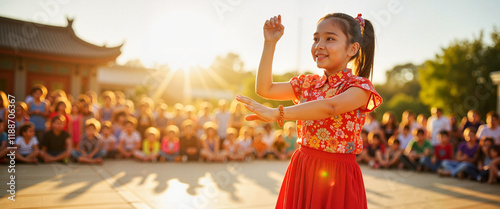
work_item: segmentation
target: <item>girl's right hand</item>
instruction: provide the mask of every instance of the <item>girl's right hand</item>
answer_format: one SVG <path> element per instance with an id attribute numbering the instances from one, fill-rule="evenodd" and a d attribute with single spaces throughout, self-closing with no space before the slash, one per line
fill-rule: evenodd
<path id="1" fill-rule="evenodd" d="M 263 30 L 264 28 L 264 37 L 266 42 L 276 42 L 281 38 L 284 33 L 284 27 L 281 22 L 281 15 L 276 16 L 278 17 L 275 16 L 266 21 Z"/>

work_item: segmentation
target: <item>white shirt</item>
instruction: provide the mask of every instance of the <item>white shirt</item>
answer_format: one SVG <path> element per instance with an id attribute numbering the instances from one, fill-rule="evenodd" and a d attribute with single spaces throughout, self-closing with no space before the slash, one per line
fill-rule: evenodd
<path id="1" fill-rule="evenodd" d="M 17 137 L 15 142 L 18 147 L 18 153 L 25 155 L 31 154 L 33 152 L 33 148 L 34 146 L 39 144 L 37 139 L 35 136 L 31 138 L 31 140 L 26 145 L 24 138 L 21 136 L 19 136 Z"/>
<path id="2" fill-rule="evenodd" d="M 498 126 L 494 129 L 492 129 L 486 124 L 482 124 L 478 129 L 477 133 L 477 137 L 478 139 L 482 139 L 484 137 L 491 137 L 494 139 L 494 143 L 497 145 L 500 145 L 500 126 Z"/>
<path id="3" fill-rule="evenodd" d="M 406 137 L 403 133 L 400 133 L 397 137 L 400 142 L 400 146 L 402 149 L 406 149 L 406 148 L 408 144 L 410 140 L 411 142 L 411 138 L 412 140 L 413 138 L 412 134 L 409 133 Z"/>
<path id="4" fill-rule="evenodd" d="M 271 131 L 270 134 L 267 134 L 267 132 L 264 132 L 262 140 L 268 147 L 272 146 L 274 142 L 274 131 Z"/>
<path id="5" fill-rule="evenodd" d="M 120 141 L 124 141 L 124 146 L 127 150 L 131 150 L 135 148 L 137 143 L 141 141 L 141 137 L 139 133 L 136 131 L 135 131 L 130 135 L 124 130 L 123 130 L 120 135 L 119 138 Z"/>
<path id="6" fill-rule="evenodd" d="M 443 130 L 450 131 L 451 131 L 451 124 L 450 120 L 446 117 L 442 116 L 438 118 L 435 116 L 431 116 L 428 121 L 427 125 L 427 129 L 428 133 L 431 133 L 431 144 L 434 146 L 440 143 L 438 139 L 438 133 Z"/>

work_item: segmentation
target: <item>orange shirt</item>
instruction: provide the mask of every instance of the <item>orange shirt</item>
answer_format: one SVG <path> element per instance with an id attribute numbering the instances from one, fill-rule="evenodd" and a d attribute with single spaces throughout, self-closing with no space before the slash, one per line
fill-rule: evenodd
<path id="1" fill-rule="evenodd" d="M 326 73 L 322 76 L 316 75 L 301 75 L 290 80 L 292 86 L 296 97 L 293 101 L 296 104 L 333 97 L 345 91 L 351 87 L 356 87 L 371 92 L 369 99 L 366 105 L 357 109 L 330 118 L 326 118 L 319 120 L 297 120 L 298 142 L 299 144 L 323 151 L 334 153 L 339 153 L 360 154 L 363 148 L 363 144 L 360 135 L 361 129 L 365 121 L 367 113 L 372 111 L 382 103 L 382 99 L 376 91 L 369 79 L 353 75 L 351 69 L 345 69 L 332 75 L 327 78 Z"/>

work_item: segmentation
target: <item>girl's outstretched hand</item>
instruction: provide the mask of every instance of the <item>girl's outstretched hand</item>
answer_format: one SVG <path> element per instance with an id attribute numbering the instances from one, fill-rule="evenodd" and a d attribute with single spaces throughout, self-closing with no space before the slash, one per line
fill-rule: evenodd
<path id="1" fill-rule="evenodd" d="M 245 118 L 247 121 L 260 120 L 264 122 L 271 122 L 276 121 L 280 118 L 280 113 L 278 109 L 276 108 L 270 108 L 263 105 L 245 96 L 240 95 L 236 95 L 236 100 L 243 103 L 247 109 L 253 113 L 255 114 L 247 115 Z"/>
<path id="2" fill-rule="evenodd" d="M 281 15 L 280 15 L 272 17 L 268 20 L 266 20 L 264 27 L 264 35 L 265 41 L 277 42 L 282 36 L 284 33 L 284 27 L 281 22 Z"/>

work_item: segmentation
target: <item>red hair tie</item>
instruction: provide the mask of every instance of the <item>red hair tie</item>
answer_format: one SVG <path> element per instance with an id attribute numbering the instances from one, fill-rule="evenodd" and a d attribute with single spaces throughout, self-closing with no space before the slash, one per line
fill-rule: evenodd
<path id="1" fill-rule="evenodd" d="M 356 18 L 354 18 L 360 25 L 361 32 L 363 35 L 365 25 L 365 21 L 362 17 L 362 15 L 363 14 L 359 13 Z"/>

